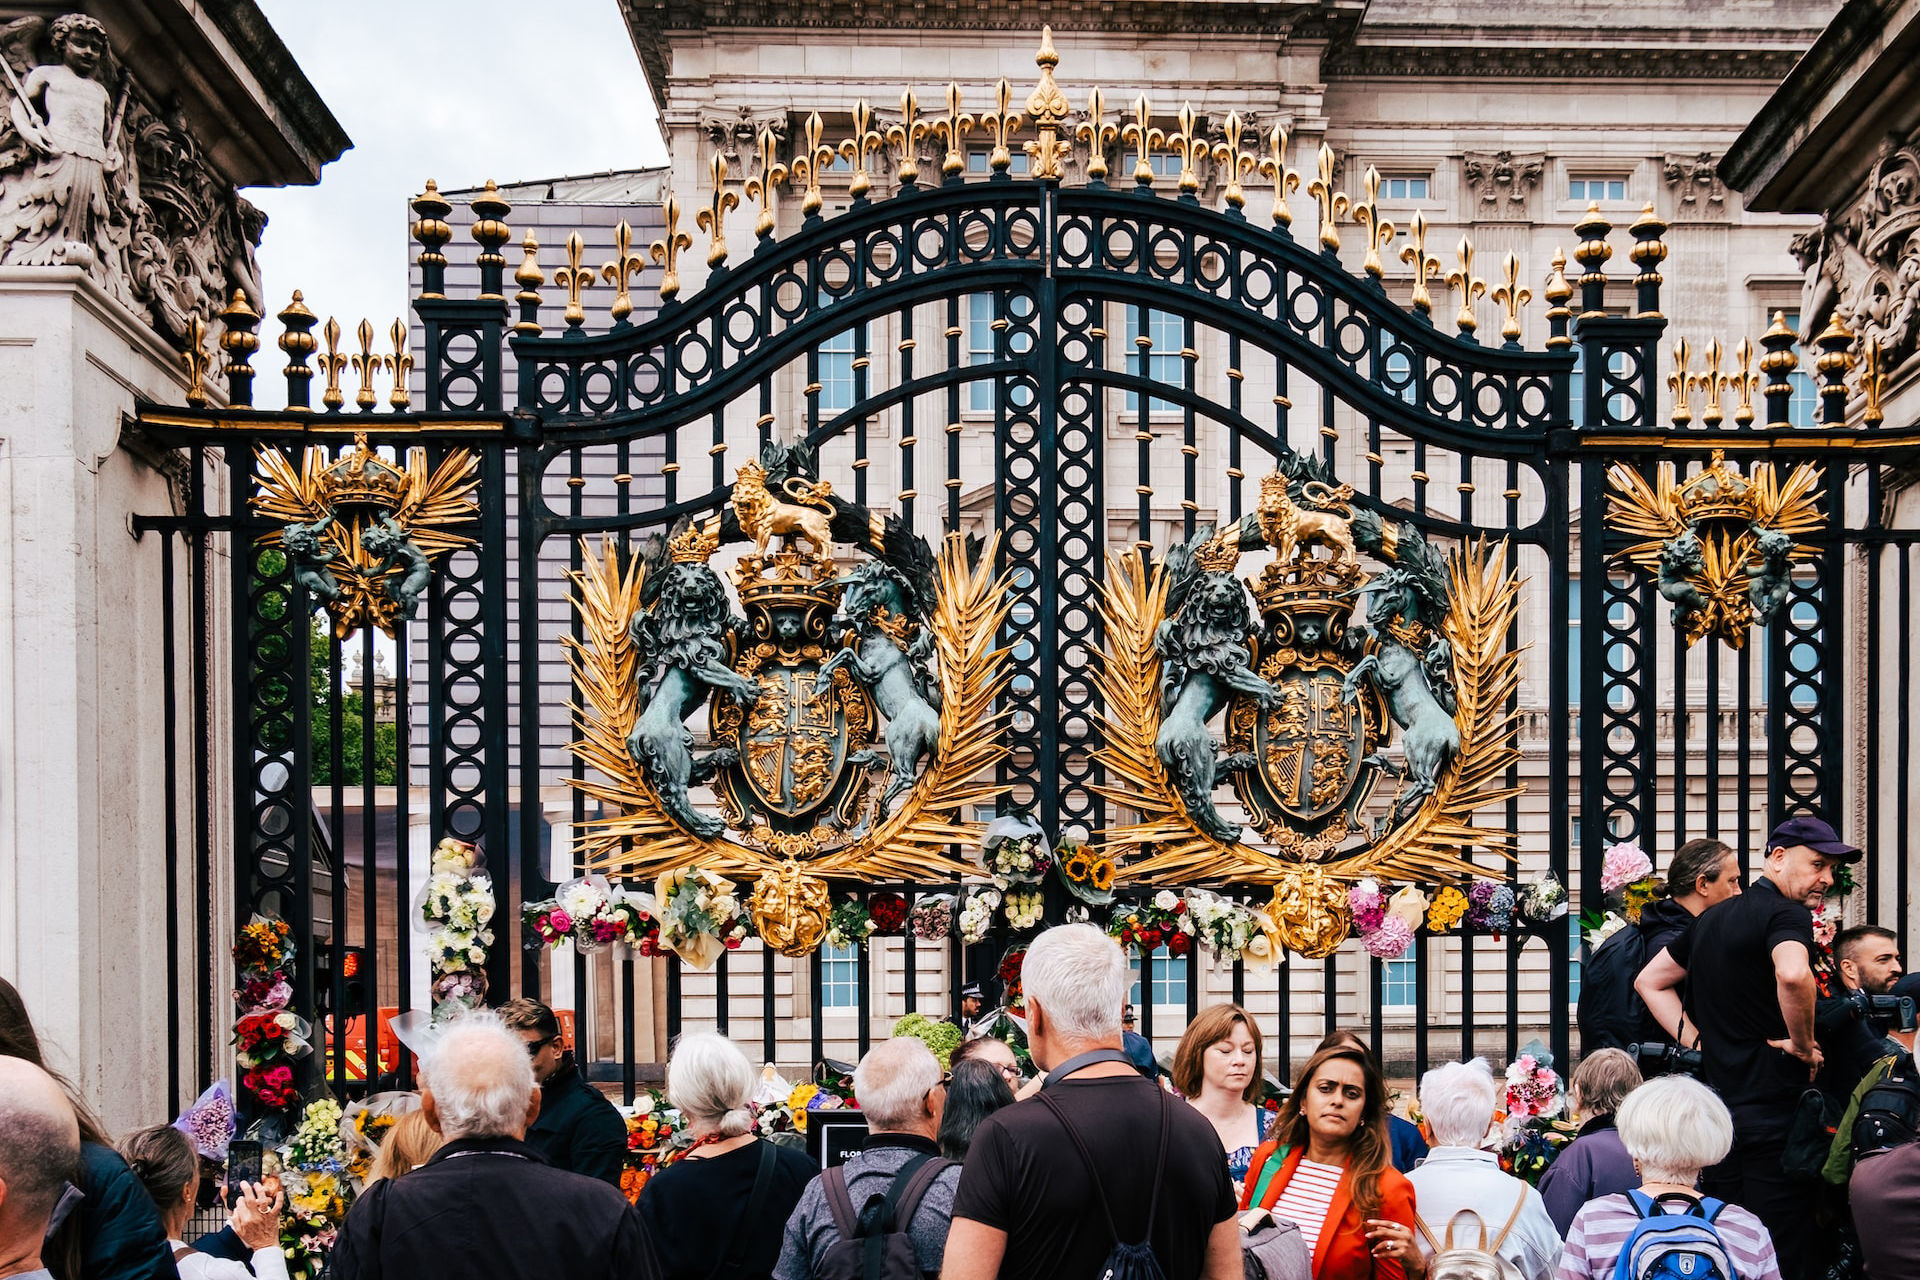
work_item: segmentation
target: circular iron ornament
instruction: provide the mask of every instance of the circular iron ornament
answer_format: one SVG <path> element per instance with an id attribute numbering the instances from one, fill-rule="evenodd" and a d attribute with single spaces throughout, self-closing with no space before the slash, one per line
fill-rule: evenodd
<path id="1" fill-rule="evenodd" d="M 1294 329 L 1302 334 L 1311 336 L 1320 325 L 1324 316 L 1325 300 L 1320 287 L 1310 282 L 1304 281 L 1291 291 L 1288 300 L 1288 318 Z"/>

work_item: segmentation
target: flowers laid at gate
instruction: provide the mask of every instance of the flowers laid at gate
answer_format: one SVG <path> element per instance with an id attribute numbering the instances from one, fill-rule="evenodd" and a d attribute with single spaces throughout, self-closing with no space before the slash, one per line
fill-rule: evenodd
<path id="1" fill-rule="evenodd" d="M 1516 916 L 1521 922 L 1535 928 L 1541 928 L 1563 918 L 1567 913 L 1569 905 L 1567 891 L 1551 871 L 1527 886 L 1517 895 Z"/>
<path id="2" fill-rule="evenodd" d="M 627 1134 L 626 1149 L 621 1178 L 621 1189 L 630 1202 L 636 1201 L 644 1187 L 659 1170 L 674 1161 L 690 1147 L 684 1128 L 677 1124 L 678 1113 L 672 1110 L 661 1092 L 650 1090 L 638 1094 L 631 1112 L 624 1116 Z"/>
<path id="3" fill-rule="evenodd" d="M 1379 930 L 1385 918 L 1387 901 L 1387 896 L 1378 882 L 1370 877 L 1358 881 L 1348 889 L 1349 907 L 1355 931 L 1363 936 Z"/>
<path id="4" fill-rule="evenodd" d="M 347 1174 L 356 1188 L 363 1187 L 377 1149 L 401 1116 L 418 1105 L 418 1095 L 404 1092 L 387 1092 L 348 1103 L 343 1110 L 338 1129 L 341 1145 L 345 1153 Z"/>
<path id="5" fill-rule="evenodd" d="M 991 888 L 977 888 L 968 891 L 958 915 L 957 928 L 963 943 L 970 945 L 983 941 L 989 933 L 995 913 L 1001 905 L 1003 896 L 999 890 Z"/>
<path id="6" fill-rule="evenodd" d="M 1582 939 L 1589 950 L 1596 950 L 1615 933 L 1629 925 L 1628 919 L 1616 912 L 1588 912 L 1581 915 Z"/>
<path id="7" fill-rule="evenodd" d="M 1562 1109 L 1564 1098 L 1560 1079 L 1549 1063 L 1534 1053 L 1522 1053 L 1506 1070 L 1505 1108 L 1508 1115 L 1527 1119 L 1554 1116 Z"/>
<path id="8" fill-rule="evenodd" d="M 873 932 L 881 936 L 898 936 L 904 932 L 908 913 L 907 903 L 902 895 L 890 891 L 869 895 L 866 904 L 873 926 Z"/>
<path id="9" fill-rule="evenodd" d="M 1077 899 L 1093 905 L 1105 905 L 1112 902 L 1117 869 L 1114 857 L 1092 846 L 1087 828 L 1075 825 L 1064 830 L 1054 849 L 1056 869 L 1063 884 Z"/>
<path id="10" fill-rule="evenodd" d="M 1212 955 L 1214 965 L 1224 965 L 1240 960 L 1256 968 L 1271 968 L 1284 958 L 1284 949 L 1279 942 L 1273 921 L 1269 915 L 1210 892 L 1197 890 L 1189 893 L 1185 900 L 1199 941 Z"/>
<path id="11" fill-rule="evenodd" d="M 588 954 L 616 944 L 628 945 L 646 957 L 664 954 L 658 921 L 642 905 L 647 896 L 610 885 L 602 876 L 590 875 L 562 884 L 554 898 L 521 905 L 523 927 L 531 936 L 529 945 L 556 947 L 570 940 L 581 953 Z"/>
<path id="12" fill-rule="evenodd" d="M 830 912 L 824 939 L 827 945 L 836 949 L 851 949 L 866 941 L 875 931 L 876 927 L 867 905 L 857 898 L 848 897 L 835 904 Z"/>
<path id="13" fill-rule="evenodd" d="M 660 875 L 651 904 L 642 903 L 660 922 L 660 942 L 697 969 L 709 969 L 724 951 L 736 949 L 751 932 L 751 921 L 731 882 L 709 871 L 688 867 Z"/>
<path id="14" fill-rule="evenodd" d="M 290 926 L 278 918 L 257 915 L 237 933 L 233 954 L 236 971 L 235 1002 L 239 1009 L 233 1037 L 241 1091 L 270 1110 L 282 1110 L 297 1101 L 292 1062 L 310 1050 L 310 1028 L 286 1007 L 292 1002 L 292 966 L 296 950 Z"/>
<path id="15" fill-rule="evenodd" d="M 1445 886 L 1436 893 L 1428 907 L 1426 917 L 1428 928 L 1435 933 L 1450 932 L 1465 917 L 1469 904 L 1466 894 L 1456 886 Z"/>
<path id="16" fill-rule="evenodd" d="M 1487 880 L 1476 880 L 1467 889 L 1468 907 L 1464 922 L 1468 929 L 1497 935 L 1511 931 L 1516 897 L 1513 890 L 1509 885 Z"/>
<path id="17" fill-rule="evenodd" d="M 1021 932 L 1037 927 L 1044 917 L 1044 896 L 1042 890 L 1036 886 L 1010 888 L 1007 894 L 1005 908 L 1009 928 L 1015 932 Z"/>
<path id="18" fill-rule="evenodd" d="M 981 848 L 984 868 L 1001 884 L 1036 884 L 1042 881 L 1052 868 L 1053 858 L 1044 830 L 1029 814 L 1018 813 L 998 817 L 988 824 L 982 836 Z"/>
<path id="19" fill-rule="evenodd" d="M 943 941 L 953 933 L 955 921 L 954 898 L 947 893 L 924 896 L 914 903 L 910 913 L 910 928 L 916 940 L 932 942 Z"/>
<path id="20" fill-rule="evenodd" d="M 287 1194 L 281 1241 L 290 1273 L 310 1275 L 318 1274 L 359 1187 L 348 1171 L 349 1155 L 341 1139 L 342 1106 L 328 1095 L 309 1103 L 289 1140 L 276 1150 L 280 1188 Z"/>
<path id="21" fill-rule="evenodd" d="M 1025 957 L 1028 949 L 1024 944 L 1009 948 L 1003 955 L 995 975 L 1001 984 L 1003 1005 L 1009 1010 L 1024 1011 L 1024 995 L 1021 976 Z"/>
<path id="22" fill-rule="evenodd" d="M 433 851 L 429 875 L 415 904 L 415 924 L 427 932 L 435 1020 L 442 1020 L 484 1004 L 487 990 L 484 968 L 494 935 L 489 925 L 494 909 L 492 884 L 481 853 L 475 845 L 449 837 L 442 839 Z"/>
<path id="23" fill-rule="evenodd" d="M 944 1070 L 949 1064 L 949 1055 L 961 1044 L 962 1036 L 959 1027 L 950 1022 L 933 1020 L 918 1011 L 906 1015 L 895 1022 L 891 1031 L 891 1037 L 909 1036 L 921 1040 L 939 1061 Z"/>
<path id="24" fill-rule="evenodd" d="M 1644 908 L 1660 897 L 1662 890 L 1651 859 L 1633 842 L 1619 842 L 1607 847 L 1601 872 L 1601 887 L 1604 894 L 1617 900 L 1626 921 L 1637 924 Z"/>
<path id="25" fill-rule="evenodd" d="M 1171 890 L 1161 890 L 1151 899 L 1116 909 L 1109 921 L 1108 932 L 1119 940 L 1123 947 L 1136 947 L 1144 956 L 1164 945 L 1172 955 L 1186 955 L 1193 947 L 1195 925 L 1186 903 Z"/>
<path id="26" fill-rule="evenodd" d="M 229 1145 L 236 1133 L 237 1119 L 232 1089 L 226 1080 L 216 1080 L 172 1125 L 187 1137 L 199 1155 L 209 1160 L 225 1163 Z"/>

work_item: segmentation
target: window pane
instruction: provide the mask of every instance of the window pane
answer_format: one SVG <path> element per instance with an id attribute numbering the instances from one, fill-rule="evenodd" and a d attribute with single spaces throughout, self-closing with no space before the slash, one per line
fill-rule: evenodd
<path id="1" fill-rule="evenodd" d="M 1141 311 L 1131 306 L 1126 311 L 1127 372 L 1168 385 L 1184 386 L 1184 372 L 1181 355 L 1185 340 L 1182 318 L 1173 313 L 1154 311 L 1146 312 L 1149 349 L 1143 351 L 1139 343 Z M 1164 400 L 1154 399 L 1148 409 L 1153 413 L 1171 413 L 1177 407 Z M 1126 396 L 1125 411 L 1139 413 L 1138 394 L 1129 391 Z"/>
<path id="2" fill-rule="evenodd" d="M 1568 672 L 1569 680 L 1568 705 L 1570 710 L 1577 710 L 1581 702 L 1582 659 L 1581 636 L 1581 616 L 1582 604 L 1580 579 L 1573 579 L 1569 585 L 1568 620 Z"/>
<path id="3" fill-rule="evenodd" d="M 856 948 L 823 946 L 821 976 L 823 1008 L 858 1008 L 858 962 Z"/>
<path id="4" fill-rule="evenodd" d="M 1150 982 L 1154 1005 L 1161 1007 L 1178 1007 L 1184 1009 L 1187 1001 L 1187 962 L 1185 958 L 1173 958 L 1163 946 L 1152 953 Z M 1141 1002 L 1141 961 L 1138 953 L 1129 950 L 1129 963 L 1133 977 L 1127 1000 L 1138 1006 Z"/>
<path id="5" fill-rule="evenodd" d="M 1416 1006 L 1418 987 L 1417 959 L 1400 959 L 1383 963 L 1382 1008 L 1410 1008 Z"/>
<path id="6" fill-rule="evenodd" d="M 1582 966 L 1581 962 L 1582 930 L 1577 917 L 1569 913 L 1568 921 L 1570 940 L 1570 970 L 1569 997 L 1571 1001 L 1577 1003 L 1580 994 Z"/>
<path id="7" fill-rule="evenodd" d="M 855 397 L 854 363 L 855 353 L 855 335 L 850 330 L 824 341 L 819 348 L 819 379 L 821 386 L 819 404 L 822 412 L 839 412 L 852 408 Z"/>

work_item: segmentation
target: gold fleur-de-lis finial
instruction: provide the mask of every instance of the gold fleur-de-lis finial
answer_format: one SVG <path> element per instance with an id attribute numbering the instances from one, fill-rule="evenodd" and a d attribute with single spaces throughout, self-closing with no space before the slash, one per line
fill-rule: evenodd
<path id="1" fill-rule="evenodd" d="M 1504 309 L 1502 336 L 1508 343 L 1518 343 L 1522 330 L 1520 318 L 1521 309 L 1532 300 L 1531 290 L 1520 284 L 1520 261 L 1517 253 L 1508 250 L 1502 261 L 1503 283 L 1490 294 L 1495 303 Z"/>
<path id="2" fill-rule="evenodd" d="M 1318 176 L 1307 186 L 1319 207 L 1319 240 L 1323 250 L 1337 252 L 1341 243 L 1337 225 L 1340 218 L 1345 216 L 1350 204 L 1349 198 L 1334 187 L 1335 156 L 1330 146 L 1323 141 L 1319 149 L 1317 159 Z"/>
<path id="3" fill-rule="evenodd" d="M 1152 108 L 1148 96 L 1138 95 L 1133 102 L 1134 120 L 1123 127 L 1122 137 L 1134 146 L 1136 158 L 1133 174 L 1135 182 L 1142 186 L 1150 186 L 1154 178 L 1152 159 L 1155 149 L 1165 142 L 1165 132 L 1151 124 Z"/>
<path id="4" fill-rule="evenodd" d="M 1257 157 L 1243 148 L 1244 122 L 1237 111 L 1229 111 L 1222 132 L 1224 140 L 1213 147 L 1212 158 L 1226 179 L 1223 197 L 1228 206 L 1236 210 L 1244 208 L 1245 197 L 1241 179 L 1254 171 L 1258 163 Z"/>
<path id="5" fill-rule="evenodd" d="M 1447 274 L 1446 283 L 1459 299 L 1454 322 L 1461 334 L 1470 334 L 1478 327 L 1473 308 L 1473 303 L 1487 292 L 1487 286 L 1484 280 L 1472 274 L 1473 247 L 1469 239 L 1463 235 L 1457 246 L 1458 269 Z"/>
<path id="6" fill-rule="evenodd" d="M 392 346 L 391 353 L 383 358 L 383 363 L 392 376 L 389 404 L 396 411 L 405 411 L 410 403 L 408 379 L 415 362 L 408 345 L 408 329 L 404 320 L 396 319 L 390 328 L 389 335 Z"/>
<path id="7" fill-rule="evenodd" d="M 676 196 L 669 190 L 663 202 L 663 213 L 666 234 L 663 239 L 654 241 L 649 250 L 652 260 L 664 268 L 659 290 L 662 301 L 669 301 L 676 296 L 680 288 L 677 266 L 679 251 L 692 247 L 692 235 L 677 229 L 680 212 Z"/>
<path id="8" fill-rule="evenodd" d="M 853 171 L 848 190 L 850 197 L 857 199 L 864 198 L 872 188 L 871 174 L 868 167 L 868 156 L 880 150 L 884 141 L 881 134 L 875 129 L 873 113 L 866 99 L 858 99 L 855 104 L 852 115 L 853 136 L 839 145 L 838 154 L 852 162 Z"/>
<path id="9" fill-rule="evenodd" d="M 932 132 L 942 137 L 945 145 L 942 167 L 943 177 L 952 178 L 965 172 L 966 162 L 963 138 L 974 130 L 976 121 L 973 115 L 961 110 L 961 92 L 957 83 L 950 81 L 945 94 L 947 114 L 932 123 Z"/>
<path id="10" fill-rule="evenodd" d="M 1693 415 L 1691 406 L 1693 393 L 1697 388 L 1697 381 L 1690 371 L 1692 348 L 1690 342 L 1684 338 L 1679 338 L 1673 344 L 1672 349 L 1675 366 L 1674 370 L 1666 379 L 1667 388 L 1673 396 L 1673 406 L 1670 418 L 1675 427 L 1686 427 L 1692 421 Z"/>
<path id="11" fill-rule="evenodd" d="M 181 357 L 187 377 L 186 399 L 189 405 L 202 406 L 207 403 L 206 379 L 211 363 L 211 358 L 207 348 L 207 329 L 203 319 L 196 315 L 189 318 Z"/>
<path id="12" fill-rule="evenodd" d="M 1742 338 L 1734 347 L 1735 372 L 1724 379 L 1724 388 L 1735 396 L 1734 420 L 1741 427 L 1750 427 L 1756 415 L 1754 400 L 1761 383 L 1761 376 L 1754 371 L 1755 347 L 1750 339 Z"/>
<path id="13" fill-rule="evenodd" d="M 1717 337 L 1706 342 L 1702 352 L 1706 370 L 1696 378 L 1696 386 L 1705 393 L 1705 402 L 1701 417 L 1703 425 L 1708 428 L 1718 428 L 1724 420 L 1724 412 L 1721 401 L 1721 392 L 1725 382 L 1720 367 L 1724 352 L 1722 344 Z"/>
<path id="14" fill-rule="evenodd" d="M 1890 383 L 1890 377 L 1883 369 L 1881 340 L 1876 336 L 1865 341 L 1859 379 L 1865 402 L 1862 415 L 1863 423 L 1870 427 L 1879 427 L 1886 421 L 1882 400 Z"/>
<path id="15" fill-rule="evenodd" d="M 1416 310 L 1430 317 L 1432 312 L 1432 297 L 1428 285 L 1428 281 L 1440 278 L 1443 265 L 1439 259 L 1428 254 L 1425 248 L 1427 225 L 1423 211 L 1416 211 L 1409 228 L 1410 244 L 1402 248 L 1399 255 L 1401 261 L 1413 266 L 1414 276 L 1411 304 Z"/>
<path id="16" fill-rule="evenodd" d="M 630 288 L 632 281 L 644 272 L 647 261 L 633 251 L 632 229 L 628 221 L 622 218 L 615 226 L 615 257 L 600 267 L 600 277 L 612 284 L 615 290 L 615 297 L 610 309 L 611 318 L 617 323 L 626 320 L 633 310 Z"/>
<path id="17" fill-rule="evenodd" d="M 696 225 L 709 234 L 710 244 L 706 261 L 710 268 L 718 268 L 725 262 L 729 252 L 725 227 L 725 215 L 740 204 L 738 193 L 728 190 L 726 185 L 728 166 L 724 153 L 716 152 L 711 161 L 712 188 L 709 205 L 696 214 Z"/>
<path id="18" fill-rule="evenodd" d="M 371 411 L 379 401 L 374 386 L 375 375 L 384 365 L 384 360 L 373 352 L 374 329 L 370 322 L 363 318 L 355 330 L 360 349 L 359 353 L 351 357 L 351 364 L 359 379 L 359 386 L 356 396 L 356 405 L 361 412 Z"/>
<path id="19" fill-rule="evenodd" d="M 1181 129 L 1167 139 L 1168 148 L 1180 157 L 1182 166 L 1179 178 L 1179 188 L 1183 195 L 1196 194 L 1200 185 L 1198 166 L 1210 157 L 1212 148 L 1200 130 L 1198 118 L 1190 103 L 1183 103 L 1177 118 Z"/>
<path id="20" fill-rule="evenodd" d="M 795 154 L 789 166 L 790 175 L 805 182 L 802 204 L 803 216 L 809 219 L 818 216 L 823 206 L 820 182 L 822 170 L 832 164 L 837 153 L 834 147 L 823 143 L 824 123 L 818 112 L 812 112 L 805 123 L 802 147 Z"/>
<path id="21" fill-rule="evenodd" d="M 1268 154 L 1259 161 L 1259 174 L 1272 179 L 1274 183 L 1271 216 L 1273 222 L 1280 228 L 1290 228 L 1292 219 L 1286 196 L 1299 189 L 1303 175 L 1288 165 L 1289 133 L 1283 126 L 1275 123 L 1267 133 Z"/>
<path id="22" fill-rule="evenodd" d="M 1045 181 L 1058 181 L 1063 176 L 1061 161 L 1071 155 L 1071 143 L 1060 136 L 1071 106 L 1054 79 L 1054 67 L 1058 65 L 1059 56 L 1053 44 L 1050 26 L 1043 26 L 1041 45 L 1034 58 L 1041 74 L 1026 103 L 1027 114 L 1036 129 L 1036 140 L 1027 142 L 1024 148 L 1030 159 L 1030 176 Z"/>
<path id="23" fill-rule="evenodd" d="M 1090 182 L 1105 182 L 1109 173 L 1105 151 L 1117 141 L 1120 131 L 1118 126 L 1104 123 L 1106 105 L 1103 91 L 1096 87 L 1089 91 L 1086 118 L 1076 129 L 1076 136 L 1087 142 L 1089 150 L 1087 177 Z"/>
<path id="24" fill-rule="evenodd" d="M 920 143 L 931 131 L 930 124 L 920 119 L 917 94 L 909 87 L 901 95 L 901 122 L 889 126 L 885 135 L 887 143 L 897 149 L 899 158 L 897 171 L 901 185 L 914 185 L 918 178 L 918 148 Z"/>
<path id="25" fill-rule="evenodd" d="M 593 269 L 582 263 L 586 243 L 578 231 L 570 233 L 565 243 L 566 265 L 554 268 L 554 282 L 567 291 L 567 300 L 563 315 L 567 326 L 577 329 L 584 324 L 585 314 L 581 299 L 582 291 L 593 286 L 597 277 Z"/>
<path id="26" fill-rule="evenodd" d="M 326 352 L 318 357 L 318 362 L 325 379 L 322 401 L 327 410 L 338 410 L 345 403 L 341 383 L 342 376 L 348 365 L 348 358 L 340 351 L 341 327 L 336 319 L 330 316 L 322 330 L 326 348 Z"/>
<path id="27" fill-rule="evenodd" d="M 996 110 L 980 115 L 980 126 L 992 134 L 994 143 L 989 155 L 989 166 L 995 174 L 1007 172 L 1011 164 L 1011 153 L 1007 140 L 1019 127 L 1023 119 L 1020 113 L 1012 109 L 1012 86 L 1004 77 L 996 85 Z"/>
<path id="28" fill-rule="evenodd" d="M 1379 250 L 1388 248 L 1396 233 L 1394 224 L 1380 217 L 1378 206 L 1378 194 L 1382 179 L 1376 167 L 1370 165 L 1364 177 L 1365 199 L 1352 205 L 1352 213 L 1355 223 L 1367 229 L 1368 239 L 1363 270 L 1377 281 L 1383 278 L 1384 268 Z"/>
<path id="29" fill-rule="evenodd" d="M 757 134 L 756 149 L 759 160 L 759 174 L 748 178 L 744 185 L 745 196 L 757 201 L 759 210 L 755 225 L 755 234 L 758 239 L 764 239 L 772 234 L 775 227 L 775 218 L 771 208 L 773 186 L 786 182 L 788 172 L 785 166 L 777 162 L 777 138 L 771 127 L 762 127 Z"/>

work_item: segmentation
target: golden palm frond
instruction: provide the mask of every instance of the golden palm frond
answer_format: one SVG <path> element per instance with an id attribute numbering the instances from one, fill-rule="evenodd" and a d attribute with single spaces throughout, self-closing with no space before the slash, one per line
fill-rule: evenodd
<path id="1" fill-rule="evenodd" d="M 1643 540 L 1621 553 L 1647 569 L 1657 568 L 1661 543 L 1686 532 L 1687 526 L 1680 514 L 1681 504 L 1672 463 L 1661 463 L 1656 468 L 1652 486 L 1635 468 L 1617 462 L 1607 472 L 1612 491 L 1608 495 L 1607 525 L 1622 533 L 1638 536 Z"/>
<path id="2" fill-rule="evenodd" d="M 480 483 L 478 460 L 469 449 L 459 448 L 451 450 L 431 475 L 427 474 L 424 450 L 409 449 L 407 459 L 407 497 L 393 515 L 397 521 L 407 527 L 414 544 L 431 557 L 445 551 L 473 544 L 473 538 L 451 532 L 446 526 L 473 521 L 479 512 L 473 495 Z"/>
<path id="3" fill-rule="evenodd" d="M 1757 507 L 1754 524 L 1797 537 L 1819 528 L 1824 522 L 1817 491 L 1822 479 L 1822 468 L 1809 462 L 1797 465 L 1784 482 L 1777 482 L 1775 469 L 1770 463 L 1755 467 L 1751 483 Z"/>
<path id="4" fill-rule="evenodd" d="M 316 491 L 313 479 L 322 473 L 326 465 L 325 450 L 317 446 L 308 447 L 301 471 L 296 471 L 280 448 L 262 445 L 256 448 L 254 468 L 259 491 L 252 501 L 254 511 L 264 517 L 282 523 L 311 523 L 327 515 L 327 506 Z M 279 541 L 279 530 L 261 537 L 262 542 Z"/>

